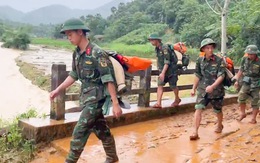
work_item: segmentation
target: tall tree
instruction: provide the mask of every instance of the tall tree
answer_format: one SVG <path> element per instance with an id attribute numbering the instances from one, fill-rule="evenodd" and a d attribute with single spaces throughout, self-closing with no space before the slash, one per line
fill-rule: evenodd
<path id="1" fill-rule="evenodd" d="M 218 15 L 221 15 L 221 54 L 224 55 L 225 55 L 227 51 L 226 52 L 227 48 L 227 21 L 228 7 L 230 3 L 230 0 L 224 0 L 224 2 L 220 0 L 214 0 L 213 4 L 215 4 L 219 10 L 218 11 L 214 9 L 214 7 L 207 1 L 209 0 L 205 0 L 208 5 L 213 12 Z M 223 3 L 223 7 L 222 8 L 221 3 Z"/>

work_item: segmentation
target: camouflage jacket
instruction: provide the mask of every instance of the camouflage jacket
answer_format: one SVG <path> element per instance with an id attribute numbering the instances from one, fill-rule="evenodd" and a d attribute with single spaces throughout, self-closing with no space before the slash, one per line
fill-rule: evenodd
<path id="1" fill-rule="evenodd" d="M 199 57 L 196 62 L 195 75 L 199 78 L 199 82 L 198 86 L 197 91 L 198 94 L 202 94 L 202 96 L 206 95 L 206 87 L 211 85 L 216 81 L 218 77 L 222 76 L 225 77 L 225 65 L 223 59 L 213 54 L 211 58 L 210 59 L 206 59 L 203 55 L 203 57 Z M 212 99 L 216 98 L 220 98 L 224 96 L 225 95 L 224 88 L 223 84 L 220 84 L 214 89 L 212 93 L 208 94 L 207 95 L 208 98 Z"/>
<path id="2" fill-rule="evenodd" d="M 259 81 L 260 83 L 260 59 L 258 57 L 254 60 L 250 60 L 248 57 L 244 57 L 242 60 L 240 68 L 240 72 L 241 70 L 243 74 L 243 81 L 245 81 L 245 78 L 248 77 L 249 77 L 249 81 L 248 81 L 251 86 L 251 88 L 258 87 L 260 86 Z"/>
<path id="3" fill-rule="evenodd" d="M 88 46 L 87 47 L 85 52 L 81 53 L 79 48 L 76 48 L 73 54 L 72 69 L 69 74 L 73 79 L 81 81 L 82 85 L 81 84 L 80 104 L 93 103 L 97 102 L 102 99 L 105 98 L 105 91 L 106 89 L 104 85 L 109 82 L 114 82 L 113 69 L 112 63 L 109 59 L 107 54 L 96 45 L 91 43 L 90 42 Z"/>
<path id="4" fill-rule="evenodd" d="M 176 56 L 167 44 L 165 45 L 164 46 L 162 42 L 160 46 L 155 48 L 155 50 L 157 58 L 157 66 L 160 73 L 162 71 L 165 64 L 168 64 L 169 66 L 167 71 L 166 72 L 166 76 L 173 75 L 171 74 L 176 74 L 177 76 L 177 62 L 178 60 Z"/>

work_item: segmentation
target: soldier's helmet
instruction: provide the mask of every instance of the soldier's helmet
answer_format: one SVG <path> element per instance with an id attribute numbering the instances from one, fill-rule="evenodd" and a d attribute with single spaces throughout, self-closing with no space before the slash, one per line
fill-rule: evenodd
<path id="1" fill-rule="evenodd" d="M 258 54 L 259 52 L 258 47 L 255 45 L 248 45 L 246 48 L 245 53 L 250 54 Z"/>
<path id="2" fill-rule="evenodd" d="M 207 38 L 203 40 L 202 40 L 200 48 L 201 53 L 202 52 L 202 48 L 207 45 L 213 45 L 214 47 L 214 49 L 217 45 L 212 39 L 208 38 Z"/>
<path id="3" fill-rule="evenodd" d="M 60 33 L 65 34 L 65 31 L 70 30 L 76 30 L 80 29 L 84 31 L 82 32 L 90 32 L 90 29 L 87 27 L 85 25 L 80 19 L 72 18 L 70 19 L 69 19 L 66 21 L 65 22 L 62 26 L 62 28 L 60 32 Z"/>
<path id="4" fill-rule="evenodd" d="M 150 34 L 148 38 L 148 40 L 161 40 L 161 39 L 158 34 L 157 34 L 153 33 L 155 34 Z"/>

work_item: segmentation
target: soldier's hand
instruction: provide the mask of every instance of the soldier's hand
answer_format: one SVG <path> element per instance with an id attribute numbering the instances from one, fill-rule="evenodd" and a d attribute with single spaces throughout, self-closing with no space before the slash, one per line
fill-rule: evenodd
<path id="1" fill-rule="evenodd" d="M 234 86 L 237 90 L 239 86 L 239 85 L 237 81 L 234 83 Z"/>
<path id="2" fill-rule="evenodd" d="M 118 105 L 120 104 L 113 104 L 113 115 L 117 118 L 119 118 L 122 114 L 122 110 L 120 106 Z"/>
<path id="3" fill-rule="evenodd" d="M 53 90 L 50 94 L 50 99 L 51 101 L 55 99 L 54 98 L 59 94 L 59 91 L 55 89 L 56 90 Z"/>
<path id="4" fill-rule="evenodd" d="M 213 86 L 209 85 L 211 86 L 207 86 L 206 89 L 206 93 L 212 93 L 214 89 Z"/>
<path id="5" fill-rule="evenodd" d="M 159 79 L 163 82 L 165 78 L 165 74 L 161 73 L 160 75 L 159 73 Z"/>
<path id="6" fill-rule="evenodd" d="M 192 95 L 190 96 L 195 96 L 196 92 L 196 90 L 192 89 L 190 93 Z"/>

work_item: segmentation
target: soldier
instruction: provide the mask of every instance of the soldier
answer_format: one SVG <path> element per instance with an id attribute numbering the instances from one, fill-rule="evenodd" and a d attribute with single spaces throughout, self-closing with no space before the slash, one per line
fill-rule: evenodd
<path id="1" fill-rule="evenodd" d="M 194 116 L 194 133 L 190 136 L 190 140 L 195 140 L 199 139 L 198 131 L 200 124 L 202 111 L 210 102 L 212 106 L 217 117 L 217 126 L 215 130 L 216 133 L 221 133 L 223 128 L 222 119 L 223 121 L 223 115 L 222 110 L 224 94 L 225 94 L 224 89 L 223 82 L 222 82 L 225 76 L 225 65 L 223 59 L 214 54 L 213 52 L 216 47 L 216 43 L 210 38 L 205 38 L 201 43 L 200 51 L 205 53 L 204 56 L 199 57 L 196 62 L 195 77 L 193 87 L 191 91 L 191 96 L 195 95 L 197 88 L 197 98 L 195 108 L 196 110 Z"/>
<path id="2" fill-rule="evenodd" d="M 242 86 L 239 92 L 238 101 L 240 108 L 241 114 L 238 120 L 241 121 L 246 117 L 245 109 L 246 107 L 246 102 L 249 97 L 251 97 L 252 98 L 251 105 L 253 112 L 251 121 L 248 123 L 257 124 L 256 117 L 259 110 L 259 100 L 260 80 L 260 61 L 257 55 L 259 52 L 258 47 L 255 45 L 248 45 L 246 48 L 245 53 L 249 54 L 244 57 L 243 57 L 239 71 L 234 77 L 233 80 L 234 80 L 238 81 L 242 76 Z M 238 87 L 238 82 L 235 82 L 235 87 Z"/>
<path id="3" fill-rule="evenodd" d="M 82 107 L 82 112 L 73 132 L 73 135 L 70 146 L 70 151 L 66 160 L 66 163 L 76 163 L 80 156 L 92 130 L 97 137 L 101 140 L 106 154 L 106 163 L 110 163 L 118 161 L 118 156 L 117 156 L 115 143 L 113 135 L 112 135 L 102 112 L 102 107 L 107 97 L 105 91 L 108 91 L 112 99 L 113 113 L 117 118 L 123 113 L 118 103 L 114 81 L 112 65 L 106 53 L 96 45 L 90 42 L 86 34 L 90 31 L 81 20 L 72 18 L 66 21 L 61 29 L 61 33 L 66 35 L 69 40 L 73 45 L 77 46 L 73 54 L 72 70 L 70 72 L 66 80 L 50 93 L 50 99 L 53 100 L 58 95 L 60 91 L 65 89 L 71 85 L 77 80 L 81 81 L 80 107 Z"/>
<path id="4" fill-rule="evenodd" d="M 175 101 L 170 105 L 173 107 L 178 106 L 181 101 L 179 97 L 179 91 L 177 85 L 178 78 L 177 69 L 178 69 L 177 64 L 178 60 L 176 56 L 177 55 L 174 55 L 172 50 L 168 45 L 164 45 L 161 41 L 161 38 L 156 34 L 151 34 L 148 39 L 153 46 L 155 46 L 155 50 L 157 58 L 157 65 L 159 72 L 158 84 L 157 93 L 157 103 L 152 107 L 161 109 L 162 107 L 161 103 L 163 92 L 163 86 L 167 83 L 169 83 L 170 88 L 172 89 L 175 95 Z"/>

